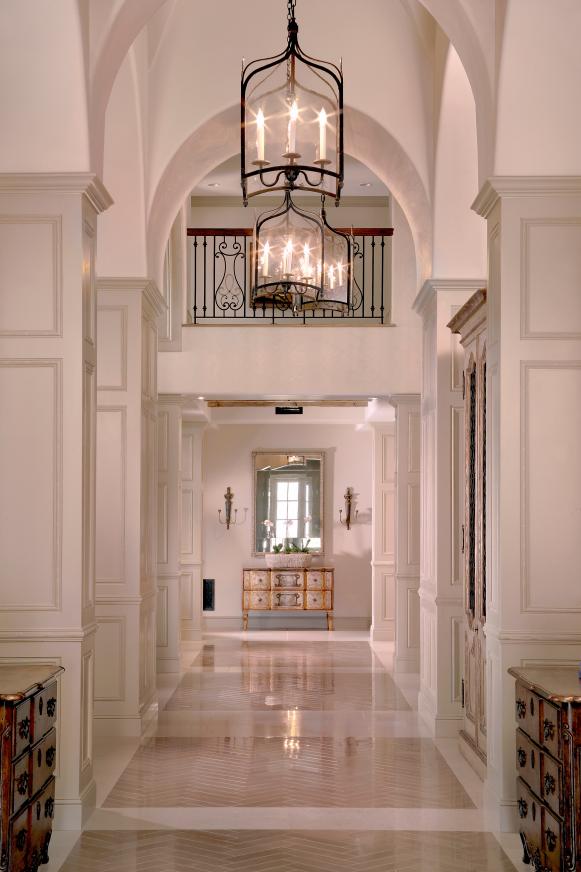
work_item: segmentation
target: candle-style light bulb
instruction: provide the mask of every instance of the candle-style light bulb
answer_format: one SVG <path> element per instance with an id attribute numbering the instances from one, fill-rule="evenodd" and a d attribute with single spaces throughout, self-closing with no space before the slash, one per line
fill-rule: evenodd
<path id="1" fill-rule="evenodd" d="M 330 265 L 328 269 L 328 274 L 329 286 L 330 290 L 333 290 L 335 285 L 335 269 L 333 265 Z"/>
<path id="2" fill-rule="evenodd" d="M 264 162 L 265 156 L 265 120 L 263 110 L 259 109 L 256 120 L 257 126 L 257 138 L 256 142 L 257 152 L 257 162 Z"/>
<path id="3" fill-rule="evenodd" d="M 343 283 L 343 266 L 342 262 L 339 262 L 337 266 L 338 280 L 340 287 Z"/>
<path id="4" fill-rule="evenodd" d="M 293 244 L 292 239 L 289 239 L 286 244 L 283 251 L 282 271 L 283 275 L 290 275 L 292 272 L 292 266 Z"/>
<path id="5" fill-rule="evenodd" d="M 267 277 L 269 273 L 269 260 L 270 246 L 268 240 L 264 245 L 263 249 L 262 262 L 262 277 Z"/>
<path id="6" fill-rule="evenodd" d="M 303 271 L 303 275 L 305 278 L 311 276 L 310 251 L 309 243 L 305 243 L 303 249 L 303 265 L 302 263 Z"/>
<path id="7" fill-rule="evenodd" d="M 289 113 L 288 131 L 287 154 L 293 156 L 296 152 L 296 126 L 299 115 L 299 110 L 296 98 L 291 105 Z"/>
<path id="8" fill-rule="evenodd" d="M 319 159 L 322 163 L 327 160 L 327 114 L 324 108 L 321 108 L 319 115 Z"/>

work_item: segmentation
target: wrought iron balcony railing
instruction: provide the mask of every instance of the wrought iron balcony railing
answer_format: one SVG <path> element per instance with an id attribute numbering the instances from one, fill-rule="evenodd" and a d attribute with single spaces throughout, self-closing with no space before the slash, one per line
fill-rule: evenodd
<path id="1" fill-rule="evenodd" d="M 349 310 L 344 313 L 328 310 L 316 310 L 294 314 L 292 310 L 252 304 L 251 250 L 253 231 L 247 228 L 197 229 L 189 228 L 187 232 L 189 240 L 189 315 L 191 324 L 258 323 L 313 324 L 350 322 L 385 325 L 391 323 L 391 244 L 392 228 L 348 228 L 341 231 L 354 234 L 354 261 L 353 292 Z"/>

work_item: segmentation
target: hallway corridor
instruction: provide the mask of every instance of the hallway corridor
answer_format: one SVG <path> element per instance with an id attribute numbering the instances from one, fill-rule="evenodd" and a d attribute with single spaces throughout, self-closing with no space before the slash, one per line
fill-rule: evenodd
<path id="1" fill-rule="evenodd" d="M 165 676 L 159 721 L 144 740 L 110 739 L 99 742 L 96 763 L 100 806 L 61 867 L 57 855 L 65 856 L 66 834 L 56 832 L 52 868 L 68 872 L 235 872 L 423 872 L 512 872 L 515 868 L 493 834 L 486 831 L 485 816 L 479 808 L 481 786 L 457 752 L 455 740 L 431 741 L 420 723 L 415 708 L 416 676 L 392 676 L 390 645 L 370 646 L 364 633 L 272 632 L 208 636 L 199 650 L 186 652 L 180 677 Z"/>

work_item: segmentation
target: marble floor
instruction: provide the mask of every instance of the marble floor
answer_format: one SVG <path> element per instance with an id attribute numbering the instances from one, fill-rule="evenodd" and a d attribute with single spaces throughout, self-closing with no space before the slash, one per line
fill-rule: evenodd
<path id="1" fill-rule="evenodd" d="M 212 872 L 344 872 L 511 872 L 521 868 L 517 837 L 492 833 L 482 806 L 482 784 L 459 754 L 456 740 L 431 740 L 416 711 L 417 676 L 392 674 L 392 648 L 387 644 L 370 645 L 364 633 L 313 631 L 253 631 L 208 635 L 202 643 L 184 650 L 181 675 L 160 677 L 160 711 L 158 720 L 143 739 L 98 740 L 95 761 L 99 805 L 83 833 L 55 832 L 47 872 L 185 872 L 189 870 Z"/>

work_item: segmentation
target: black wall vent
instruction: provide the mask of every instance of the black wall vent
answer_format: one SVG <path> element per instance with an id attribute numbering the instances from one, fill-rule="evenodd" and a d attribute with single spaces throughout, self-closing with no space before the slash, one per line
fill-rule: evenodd
<path id="1" fill-rule="evenodd" d="M 275 409 L 275 415 L 303 415 L 303 406 L 276 406 Z"/>
<path id="2" fill-rule="evenodd" d="M 215 611 L 215 579 L 209 579 L 203 578 L 203 611 Z"/>

